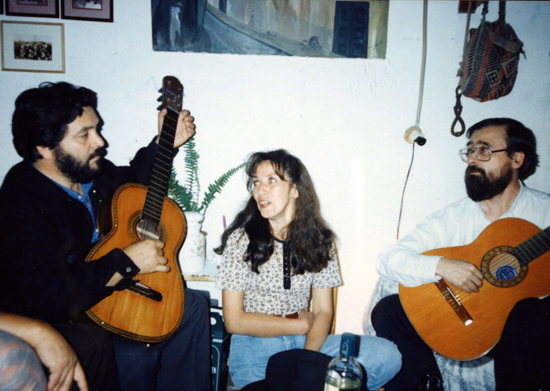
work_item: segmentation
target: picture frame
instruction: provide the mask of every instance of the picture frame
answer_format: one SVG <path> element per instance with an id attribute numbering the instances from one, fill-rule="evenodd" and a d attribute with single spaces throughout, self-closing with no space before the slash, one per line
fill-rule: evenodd
<path id="1" fill-rule="evenodd" d="M 5 0 L 5 15 L 12 16 L 40 17 L 49 18 L 59 18 L 59 0 Z"/>
<path id="2" fill-rule="evenodd" d="M 41 23 L 29 22 L 1 21 L 2 51 L 2 71 L 34 72 L 57 73 L 65 73 L 64 32 L 64 25 L 60 23 Z"/>
<path id="3" fill-rule="evenodd" d="M 261 0 L 186 0 L 150 0 L 153 47 L 153 51 L 176 52 L 194 52 L 220 54 L 271 55 L 328 58 L 384 59 L 386 55 L 389 8 L 389 0 L 345 0 L 340 1 L 328 0 L 319 1 Z"/>
<path id="4" fill-rule="evenodd" d="M 113 22 L 113 0 L 61 0 L 61 18 L 64 19 L 83 20 L 87 21 L 108 22 Z"/>

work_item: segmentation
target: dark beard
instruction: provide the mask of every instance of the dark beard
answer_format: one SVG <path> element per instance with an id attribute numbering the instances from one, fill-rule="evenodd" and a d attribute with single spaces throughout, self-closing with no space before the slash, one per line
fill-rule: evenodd
<path id="1" fill-rule="evenodd" d="M 94 179 L 100 172 L 102 166 L 103 158 L 106 154 L 106 148 L 100 147 L 91 155 L 85 163 L 78 161 L 71 155 L 66 153 L 61 147 L 57 146 L 54 151 L 55 153 L 57 166 L 61 173 L 65 175 L 72 183 L 87 183 Z M 97 168 L 92 168 L 89 164 L 91 160 L 99 155 L 100 158 L 97 162 Z"/>
<path id="2" fill-rule="evenodd" d="M 485 171 L 481 168 L 474 166 L 468 166 L 465 175 L 465 181 L 467 193 L 472 200 L 477 202 L 493 198 L 503 192 L 512 180 L 513 171 L 510 167 L 505 173 L 500 175 L 497 179 L 493 180 L 489 179 Z M 478 172 L 480 175 L 469 175 L 474 172 Z"/>

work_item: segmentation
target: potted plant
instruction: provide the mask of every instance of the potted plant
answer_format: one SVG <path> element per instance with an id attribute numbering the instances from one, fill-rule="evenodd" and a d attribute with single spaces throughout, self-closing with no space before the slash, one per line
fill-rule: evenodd
<path id="1" fill-rule="evenodd" d="M 187 234 L 186 239 L 181 251 L 181 268 L 183 273 L 192 273 L 197 272 L 203 269 L 206 256 L 206 242 L 204 234 L 201 231 L 201 226 L 206 212 L 209 206 L 227 183 L 229 179 L 243 167 L 244 163 L 229 170 L 223 174 L 215 181 L 209 185 L 201 200 L 200 195 L 201 188 L 198 176 L 199 170 L 199 155 L 195 148 L 194 136 L 183 146 L 185 153 L 185 170 L 186 176 L 183 186 L 176 178 L 176 171 L 173 166 L 168 185 L 168 196 L 178 203 L 184 211 L 187 221 Z"/>

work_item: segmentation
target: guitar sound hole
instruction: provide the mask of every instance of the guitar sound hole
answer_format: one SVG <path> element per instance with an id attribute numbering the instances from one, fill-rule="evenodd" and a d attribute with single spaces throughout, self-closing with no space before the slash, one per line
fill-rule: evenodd
<path id="1" fill-rule="evenodd" d="M 522 266 L 519 260 L 513 255 L 508 252 L 512 249 L 504 246 L 502 247 L 496 248 L 488 252 L 483 259 L 481 266 L 482 271 L 487 281 L 492 284 L 499 287 L 509 287 L 517 285 L 525 278 L 527 271 L 527 266 Z"/>
<path id="2" fill-rule="evenodd" d="M 142 240 L 150 239 L 159 240 L 160 238 L 160 232 L 158 227 L 155 223 L 147 219 L 143 219 L 138 222 L 136 229 L 139 236 Z"/>
<path id="3" fill-rule="evenodd" d="M 508 253 L 498 253 L 491 259 L 490 266 L 490 270 L 492 275 L 497 279 L 501 281 L 505 281 L 510 280 L 516 277 L 519 273 L 521 267 L 518 260 L 513 256 Z"/>

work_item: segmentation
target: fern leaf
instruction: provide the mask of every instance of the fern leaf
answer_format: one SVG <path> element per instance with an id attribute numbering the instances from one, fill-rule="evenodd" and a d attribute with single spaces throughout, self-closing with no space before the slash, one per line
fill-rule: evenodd
<path id="1" fill-rule="evenodd" d="M 229 170 L 225 173 L 220 176 L 213 184 L 209 185 L 208 190 L 205 194 L 202 202 L 198 210 L 201 213 L 205 214 L 207 209 L 210 204 L 215 198 L 217 193 L 220 193 L 223 188 L 227 183 L 231 177 L 241 169 L 245 165 L 244 163 L 240 165 Z"/>
<path id="2" fill-rule="evenodd" d="M 199 174 L 198 161 L 200 157 L 195 148 L 196 146 L 194 138 L 193 136 L 185 145 L 184 143 L 186 170 L 186 187 L 192 196 L 192 201 L 195 205 L 195 209 L 199 201 L 200 187 L 198 176 Z"/>
<path id="3" fill-rule="evenodd" d="M 176 172 L 174 167 L 172 167 L 168 187 L 168 196 L 174 200 L 185 210 L 194 210 L 193 207 L 196 208 L 196 204 L 193 206 L 193 196 L 189 189 L 184 186 L 182 186 L 176 178 Z"/>

